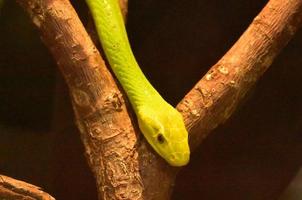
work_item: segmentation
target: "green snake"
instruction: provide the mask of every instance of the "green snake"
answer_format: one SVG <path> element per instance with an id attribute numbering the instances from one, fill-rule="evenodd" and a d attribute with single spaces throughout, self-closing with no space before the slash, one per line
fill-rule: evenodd
<path id="1" fill-rule="evenodd" d="M 190 152 L 188 141 L 188 133 L 185 127 L 182 116 L 178 111 L 165 101 L 153 87 L 144 75 L 139 66 L 132 52 L 128 39 L 123 19 L 119 5 L 118 0 L 86 0 L 94 21 L 98 35 L 108 61 L 114 73 L 125 91 L 130 102 L 137 117 L 140 130 L 154 150 L 172 166 L 181 166 L 185 165 L 189 162 Z"/>

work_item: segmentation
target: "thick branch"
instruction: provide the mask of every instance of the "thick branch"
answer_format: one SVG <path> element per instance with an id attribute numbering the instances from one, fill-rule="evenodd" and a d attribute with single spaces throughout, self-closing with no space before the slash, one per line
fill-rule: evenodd
<path id="1" fill-rule="evenodd" d="M 117 87 L 111 75 L 105 66 L 104 62 L 91 40 L 73 8 L 68 0 L 20 0 L 18 1 L 29 14 L 41 34 L 42 39 L 53 55 L 68 85 L 73 103 L 77 124 L 80 130 L 83 142 L 85 146 L 87 158 L 91 168 L 95 176 L 100 199 L 142 199 L 142 195 L 143 187 L 139 171 L 138 154 L 136 149 L 137 137 L 133 127 L 132 122 L 125 105 L 123 96 Z"/>
<path id="2" fill-rule="evenodd" d="M 228 119 L 251 86 L 255 84 L 256 82 L 268 68 L 278 54 L 294 35 L 301 25 L 302 19 L 302 0 L 270 0 L 269 2 L 235 44 L 208 72 L 193 88 L 178 105 L 177 107 L 183 114 L 187 126 L 190 131 L 191 143 L 191 148 L 194 149 L 210 131 Z"/>
<path id="3" fill-rule="evenodd" d="M 190 147 L 192 152 L 210 132 L 220 124 L 227 120 L 253 84 L 258 80 L 271 64 L 277 55 L 294 35 L 301 25 L 302 19 L 302 0 L 287 0 L 283 1 L 275 0 L 271 0 L 254 20 L 253 22 L 245 32 L 229 51 L 223 56 L 193 88 L 183 99 L 178 105 L 177 108 L 182 114 L 190 134 Z M 170 168 L 165 168 L 161 163 L 161 159 L 157 157 L 143 170 L 147 172 L 153 172 L 148 175 L 142 174 L 143 180 L 148 180 L 148 187 L 152 189 L 146 191 L 148 197 L 152 197 L 155 199 L 166 199 L 172 189 L 172 187 L 177 171 Z M 158 179 L 161 182 L 169 183 L 169 187 L 164 187 L 163 184 L 158 184 Z M 155 194 L 151 191 L 159 191 Z"/>
<path id="4" fill-rule="evenodd" d="M 48 194 L 44 192 L 38 187 L 28 183 L 21 181 L 2 175 L 0 175 L 0 199 L 13 200 L 19 200 L 17 199 L 24 200 L 22 199 L 31 200 L 56 200 Z"/>
<path id="5" fill-rule="evenodd" d="M 88 160 L 96 178 L 100 198 L 109 199 L 168 199 L 176 173 L 175 169 L 166 165 L 149 147 L 144 140 L 138 140 L 131 120 L 124 103 L 124 99 L 115 84 L 104 63 L 77 17 L 73 9 L 67 0 L 18 0 L 29 13 L 33 21 L 40 31 L 42 38 L 53 54 L 68 84 L 77 118 L 78 127 L 81 131 Z M 271 0 L 239 40 L 223 58 L 198 82 L 177 107 L 182 113 L 191 135 L 191 146 L 193 150 L 210 131 L 226 120 L 231 114 L 250 87 L 254 84 L 270 65 L 275 57 L 293 36 L 301 23 L 302 0 Z"/>

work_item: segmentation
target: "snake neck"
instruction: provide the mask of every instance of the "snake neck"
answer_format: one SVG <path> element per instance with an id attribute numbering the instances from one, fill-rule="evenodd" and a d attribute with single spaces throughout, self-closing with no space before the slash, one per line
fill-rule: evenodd
<path id="1" fill-rule="evenodd" d="M 137 113 L 139 108 L 143 106 L 154 104 L 156 102 L 160 102 L 164 101 L 157 91 L 153 87 L 144 75 L 134 58 L 131 58 L 131 61 L 123 61 L 121 58 L 120 62 L 117 61 L 111 64 L 113 70 L 116 76 L 121 84 L 129 99 L 135 112 Z M 132 57 L 132 55 L 129 55 L 129 58 Z"/>
<path id="2" fill-rule="evenodd" d="M 149 82 L 139 67 L 131 49 L 128 39 L 121 12 L 117 0 L 86 0 L 92 14 L 101 43 L 109 63 L 115 75 L 121 84 L 127 95 L 136 113 L 137 113 L 140 106 L 144 106 L 153 101 L 158 102 L 164 101 L 162 98 Z"/>

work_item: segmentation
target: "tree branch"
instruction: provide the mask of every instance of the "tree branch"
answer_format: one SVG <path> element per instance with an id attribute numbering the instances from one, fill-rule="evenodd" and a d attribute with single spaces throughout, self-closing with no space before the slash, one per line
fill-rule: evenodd
<path id="1" fill-rule="evenodd" d="M 44 192 L 38 187 L 28 183 L 21 181 L 2 175 L 0 175 L 0 199 L 13 200 L 23 199 L 34 200 L 55 200 L 55 199 L 45 192 Z"/>
<path id="2" fill-rule="evenodd" d="M 221 58 L 193 88 L 178 105 L 177 107 L 183 114 L 187 127 L 190 131 L 191 143 L 190 147 L 194 149 L 209 132 L 228 119 L 244 96 L 269 67 L 277 55 L 286 45 L 296 32 L 301 25 L 302 21 L 302 0 L 286 0 L 282 1 L 276 0 L 270 0 L 267 4 L 244 33 L 228 52 Z"/>
<path id="3" fill-rule="evenodd" d="M 152 151 L 144 139 L 140 139 L 136 123 L 132 123 L 131 109 L 125 101 L 123 95 L 117 87 L 112 77 L 105 66 L 103 60 L 91 41 L 73 9 L 67 0 L 17 0 L 29 14 L 40 32 L 43 40 L 52 53 L 69 87 L 78 124 L 85 147 L 88 160 L 97 181 L 99 199 L 169 199 L 177 170 L 169 166 Z M 223 58 L 215 65 L 209 71 L 184 98 L 177 107 L 183 115 L 187 126 L 190 132 L 190 145 L 193 151 L 208 133 L 228 118 L 249 89 L 268 68 L 276 56 L 292 37 L 301 24 L 302 14 L 302 0 L 271 0 L 256 18 L 244 34 Z"/>
<path id="4" fill-rule="evenodd" d="M 141 199 L 143 190 L 142 179 L 139 172 L 138 154 L 136 149 L 137 139 L 136 133 L 124 101 L 123 96 L 105 65 L 102 58 L 92 42 L 73 8 L 68 0 L 19 0 L 20 5 L 28 12 L 33 22 L 40 32 L 42 39 L 53 55 L 69 87 L 77 122 L 85 148 L 88 161 L 96 179 L 98 192 L 100 199 Z"/>

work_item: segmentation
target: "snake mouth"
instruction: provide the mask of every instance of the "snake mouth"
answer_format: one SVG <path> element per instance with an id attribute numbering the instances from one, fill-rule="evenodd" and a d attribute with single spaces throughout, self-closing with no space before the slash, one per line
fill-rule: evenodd
<path id="1" fill-rule="evenodd" d="M 169 164 L 173 166 L 178 167 L 184 166 L 188 164 L 190 159 L 190 153 L 188 152 L 180 153 L 176 152 L 178 153 L 172 153 L 167 160 L 168 163 L 169 161 Z"/>
<path id="2" fill-rule="evenodd" d="M 173 153 L 169 153 L 167 155 L 167 151 L 166 149 L 169 145 L 167 146 L 166 142 L 164 142 L 161 144 L 158 145 L 163 145 L 166 147 L 164 148 L 163 147 L 156 145 L 155 146 L 154 138 L 144 134 L 144 135 L 148 142 L 158 154 L 172 166 L 177 167 L 179 167 L 187 165 L 190 159 L 190 151 L 187 150 L 187 148 L 184 152 L 173 152 L 173 151 L 171 147 L 169 149 L 170 152 L 172 151 Z M 157 139 L 156 140 L 157 142 Z"/>
<path id="3" fill-rule="evenodd" d="M 190 154 L 188 151 L 184 152 L 176 152 L 168 154 L 159 147 L 152 142 L 152 139 L 149 143 L 158 154 L 172 166 L 177 167 L 179 167 L 187 165 L 190 159 Z M 147 136 L 145 136 L 148 142 L 151 138 Z"/>

